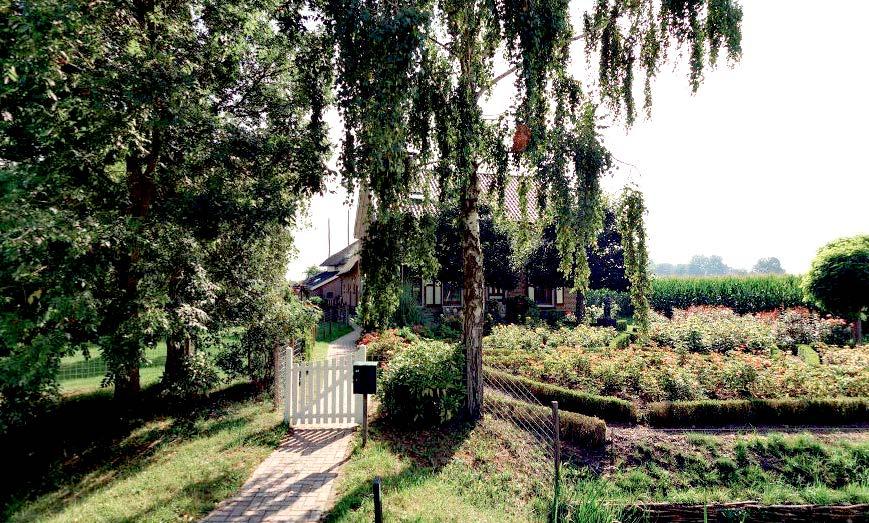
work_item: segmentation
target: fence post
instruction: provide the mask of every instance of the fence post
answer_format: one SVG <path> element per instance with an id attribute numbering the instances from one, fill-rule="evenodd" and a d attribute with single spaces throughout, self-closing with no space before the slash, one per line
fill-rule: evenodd
<path id="1" fill-rule="evenodd" d="M 560 420 L 558 402 L 553 400 L 551 403 L 554 440 L 554 450 L 553 454 L 554 464 L 554 494 L 552 516 L 552 522 L 558 522 L 560 486 L 560 464 L 561 460 L 560 437 Z"/>
<path id="2" fill-rule="evenodd" d="M 381 488 L 381 479 L 378 475 L 374 480 L 373 484 L 374 506 L 374 519 L 375 523 L 382 523 L 383 519 L 382 511 Z"/>

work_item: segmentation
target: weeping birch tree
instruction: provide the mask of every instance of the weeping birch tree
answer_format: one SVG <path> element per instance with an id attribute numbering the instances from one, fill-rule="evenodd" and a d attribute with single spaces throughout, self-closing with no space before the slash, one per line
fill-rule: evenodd
<path id="1" fill-rule="evenodd" d="M 595 240 L 603 216 L 599 180 L 612 162 L 597 133 L 602 111 L 629 126 L 636 119 L 638 97 L 650 115 L 653 80 L 665 62 L 685 56 L 691 88 L 698 89 L 706 67 L 715 66 L 723 49 L 731 61 L 740 58 L 742 10 L 734 0 L 597 0 L 581 18 L 572 20 L 569 0 L 408 0 L 329 0 L 324 4 L 325 20 L 336 47 L 337 98 L 345 129 L 340 162 L 346 186 L 368 193 L 373 202 L 368 233 L 362 249 L 368 299 L 387 309 L 397 303 L 398 265 L 403 262 L 404 213 L 409 195 L 422 187 L 437 186 L 433 200 L 456 202 L 460 209 L 463 288 L 463 343 L 466 351 L 467 415 L 472 419 L 480 416 L 482 397 L 483 262 L 479 222 L 480 199 L 485 190 L 502 199 L 507 183 L 518 183 L 524 215 L 530 206 L 557 225 L 557 245 L 564 275 L 577 291 L 586 288 L 589 272 L 584 248 Z M 502 108 L 503 118 L 493 121 L 484 117 L 483 107 L 498 82 L 514 80 L 514 100 Z M 572 71 L 584 58 L 597 75 L 576 78 Z M 582 40 L 585 56 L 571 56 L 571 43 Z M 636 76 L 643 78 L 644 88 L 635 87 Z"/>

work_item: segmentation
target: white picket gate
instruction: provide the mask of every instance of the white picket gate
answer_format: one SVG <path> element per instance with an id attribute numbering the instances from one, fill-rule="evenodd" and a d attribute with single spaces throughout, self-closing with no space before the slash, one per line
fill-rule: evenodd
<path id="1" fill-rule="evenodd" d="M 289 364 L 285 373 L 284 398 L 284 420 L 291 426 L 311 424 L 337 424 L 362 423 L 362 396 L 353 394 L 352 385 L 353 361 L 365 361 L 366 355 L 364 347 L 351 355 L 335 357 L 320 361 L 293 361 L 292 350 L 288 351 L 287 360 Z"/>

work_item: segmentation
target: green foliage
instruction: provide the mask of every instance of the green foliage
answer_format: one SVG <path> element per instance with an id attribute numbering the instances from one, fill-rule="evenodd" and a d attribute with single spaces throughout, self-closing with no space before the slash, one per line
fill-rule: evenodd
<path id="1" fill-rule="evenodd" d="M 663 402 L 649 404 L 648 421 L 651 426 L 662 427 L 718 426 L 737 425 L 828 425 L 832 426 L 865 423 L 869 418 L 869 398 L 802 398 L 804 399 L 734 400 L 714 400 Z"/>
<path id="2" fill-rule="evenodd" d="M 493 327 L 491 334 L 484 339 L 484 349 L 489 353 L 509 352 L 514 350 L 533 351 L 563 347 L 585 347 L 592 348 L 605 347 L 615 338 L 617 333 L 614 328 L 592 327 L 581 325 L 571 328 L 565 327 L 554 329 L 542 326 L 530 327 L 515 325 L 500 325 Z"/>
<path id="3" fill-rule="evenodd" d="M 648 272 L 648 257 L 644 219 L 646 211 L 642 195 L 637 189 L 625 188 L 621 197 L 619 207 L 619 226 L 624 251 L 625 273 L 631 285 L 629 291 L 633 308 L 633 313 L 641 339 L 648 336 L 650 319 L 649 295 L 651 290 L 650 278 Z"/>
<path id="4" fill-rule="evenodd" d="M 631 333 L 625 332 L 620 332 L 611 342 L 609 346 L 618 349 L 624 349 L 630 346 L 632 340 Z"/>
<path id="5" fill-rule="evenodd" d="M 852 319 L 857 319 L 866 315 L 869 310 L 869 234 L 835 240 L 820 249 L 803 281 L 806 298 L 822 309 Z"/>
<path id="6" fill-rule="evenodd" d="M 762 258 L 758 260 L 752 269 L 751 273 L 762 274 L 785 274 L 784 270 L 781 266 L 780 260 L 775 257 L 769 257 L 767 258 Z"/>
<path id="7" fill-rule="evenodd" d="M 264 387 L 273 380 L 275 371 L 274 364 L 277 351 L 282 351 L 296 343 L 302 344 L 302 352 L 308 360 L 313 349 L 311 337 L 315 327 L 322 317 L 322 311 L 312 303 L 302 301 L 292 293 L 284 282 L 284 289 L 276 288 L 284 291 L 271 294 L 267 299 L 257 303 L 261 308 L 252 312 L 243 335 L 239 343 L 230 345 L 221 353 L 218 360 L 221 367 L 229 376 L 243 376 Z"/>
<path id="8" fill-rule="evenodd" d="M 486 368 L 484 372 L 493 383 L 506 383 L 508 388 L 515 387 L 521 390 L 526 390 L 539 401 L 545 405 L 553 401 L 558 401 L 559 409 L 596 417 L 610 422 L 627 423 L 636 423 L 639 417 L 638 410 L 632 402 L 617 398 L 590 394 L 536 381 L 492 368 Z"/>
<path id="9" fill-rule="evenodd" d="M 460 347 L 453 344 L 436 341 L 416 341 L 395 354 L 380 377 L 378 388 L 378 397 L 386 415 L 394 424 L 418 426 L 443 423 L 453 418 L 458 412 L 463 403 L 465 389 L 463 384 L 464 354 Z"/>
<path id="10" fill-rule="evenodd" d="M 421 309 L 411 287 L 405 284 L 399 297 L 399 304 L 394 315 L 393 322 L 397 327 L 411 327 L 421 323 Z"/>
<path id="11" fill-rule="evenodd" d="M 5 5 L 0 28 L 4 80 L 0 89 L 0 252 L 0 323 L 0 400 L 3 416 L 18 417 L 54 392 L 53 375 L 60 357 L 98 344 L 118 396 L 134 396 L 139 389 L 138 371 L 144 350 L 164 337 L 198 340 L 206 331 L 240 323 L 246 306 L 237 299 L 263 278 L 246 256 L 270 241 L 285 263 L 293 248 L 281 238 L 310 195 L 320 187 L 327 144 L 322 116 L 330 75 L 329 63 L 318 59 L 322 40 L 302 23 L 302 6 L 244 0 L 236 2 L 123 3 L 47 2 Z M 254 277 L 241 282 L 238 274 Z"/>
<path id="12" fill-rule="evenodd" d="M 785 275 L 772 275 L 754 276 L 747 276 L 703 277 L 656 277 L 652 281 L 650 300 L 654 310 L 670 315 L 673 309 L 685 309 L 692 306 L 707 305 L 729 307 L 739 314 L 752 313 L 794 307 L 804 304 L 799 276 Z"/>
<path id="13" fill-rule="evenodd" d="M 175 403 L 185 403 L 205 395 L 219 383 L 219 377 L 214 363 L 205 351 L 197 351 L 182 360 L 180 372 L 178 378 L 167 383 L 162 392 L 162 396 Z"/>

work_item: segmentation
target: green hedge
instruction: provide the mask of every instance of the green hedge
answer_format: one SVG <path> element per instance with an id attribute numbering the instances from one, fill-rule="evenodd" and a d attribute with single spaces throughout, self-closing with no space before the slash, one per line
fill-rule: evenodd
<path id="1" fill-rule="evenodd" d="M 660 427 L 718 426 L 737 425 L 843 425 L 869 422 L 869 398 L 821 398 L 816 399 L 742 400 L 714 400 L 659 402 L 649 404 L 648 420 L 649 426 Z"/>
<path id="2" fill-rule="evenodd" d="M 590 394 L 536 381 L 489 368 L 484 368 L 484 375 L 488 380 L 505 382 L 515 386 L 525 388 L 538 400 L 546 404 L 552 401 L 558 401 L 560 409 L 600 418 L 610 422 L 614 422 L 634 424 L 638 421 L 638 411 L 634 403 L 619 398 Z"/>
<path id="3" fill-rule="evenodd" d="M 605 445 L 606 435 L 606 423 L 601 419 L 563 410 L 560 410 L 560 430 L 561 440 L 585 447 L 600 447 Z M 520 418 L 530 416 L 544 416 L 548 418 L 551 416 L 551 409 L 545 406 L 532 404 L 516 400 L 501 394 L 489 394 L 484 398 L 488 408 L 497 410 L 501 416 Z"/>
<path id="4" fill-rule="evenodd" d="M 741 314 L 758 312 L 775 309 L 804 305 L 803 294 L 800 284 L 800 277 L 792 275 L 758 275 L 754 276 L 686 277 L 658 277 L 653 279 L 650 300 L 652 308 L 667 315 L 675 308 L 682 309 L 696 305 L 707 305 L 726 306 Z"/>

